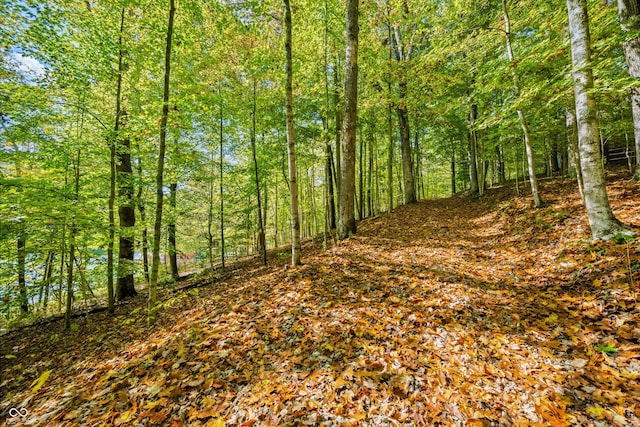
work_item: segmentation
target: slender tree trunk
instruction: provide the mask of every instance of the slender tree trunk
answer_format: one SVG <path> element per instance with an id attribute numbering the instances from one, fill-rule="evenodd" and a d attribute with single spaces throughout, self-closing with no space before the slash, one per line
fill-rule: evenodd
<path id="1" fill-rule="evenodd" d="M 323 44 L 323 48 L 324 69 L 323 69 L 325 88 L 325 104 L 323 118 L 323 125 L 325 148 L 325 163 L 326 199 L 325 208 L 327 211 L 327 227 L 330 229 L 335 229 L 336 225 L 335 198 L 333 166 L 333 156 L 329 133 L 329 110 L 330 106 L 329 85 L 328 45 L 328 2 L 325 0 L 324 5 L 325 7 Z"/>
<path id="2" fill-rule="evenodd" d="M 150 283 L 148 255 L 148 232 L 146 222 L 146 216 L 145 205 L 143 197 L 143 181 L 142 162 L 140 158 L 138 158 L 137 166 L 140 183 L 137 195 L 137 204 L 140 216 L 140 220 L 143 225 L 141 241 L 142 247 L 143 266 L 145 281 L 147 285 Z"/>
<path id="3" fill-rule="evenodd" d="M 251 118 L 252 116 L 251 143 L 252 157 L 253 161 L 254 179 L 258 207 L 257 211 L 258 227 L 258 236 L 257 247 L 262 259 L 263 265 L 267 265 L 266 239 L 265 234 L 265 230 L 263 218 L 261 195 L 260 187 L 259 172 L 256 149 L 256 81 L 254 76 L 253 81 L 253 100 Z"/>
<path id="4" fill-rule="evenodd" d="M 619 17 L 622 29 L 628 35 L 623 45 L 624 50 L 629 73 L 633 77 L 640 78 L 640 3 L 636 0 L 618 0 L 618 5 Z M 640 181 L 640 163 L 639 159 L 640 155 L 640 87 L 636 86 L 631 88 L 632 115 L 633 116 L 635 141 L 636 161 L 635 170 L 633 180 Z"/>
<path id="5" fill-rule="evenodd" d="M 225 241 L 224 230 L 225 226 L 224 219 L 224 194 L 223 190 L 224 186 L 223 173 L 224 168 L 223 133 L 223 112 L 222 95 L 220 92 L 219 119 L 219 190 L 220 204 L 219 208 L 220 226 L 220 254 L 222 271 L 224 272 L 225 268 Z"/>
<path id="6" fill-rule="evenodd" d="M 341 182 L 337 238 L 341 240 L 356 232 L 356 223 L 354 215 L 355 181 L 355 158 L 357 122 L 358 61 L 358 0 L 346 0 L 346 66 L 344 115 L 342 147 L 343 159 L 340 172 L 341 176 Z"/>
<path id="7" fill-rule="evenodd" d="M 43 298 L 40 299 L 42 309 L 45 313 L 48 305 L 50 289 L 52 272 L 54 267 L 53 263 L 54 263 L 55 254 L 53 251 L 49 251 L 46 258 L 45 265 L 45 269 L 41 286 L 41 290 L 44 294 Z"/>
<path id="8" fill-rule="evenodd" d="M 388 145 L 387 168 L 387 193 L 388 198 L 387 202 L 388 206 L 387 212 L 391 212 L 393 208 L 394 204 L 393 193 L 393 174 L 394 152 L 395 147 L 393 135 L 393 121 L 392 106 L 390 103 L 388 110 Z"/>
<path id="9" fill-rule="evenodd" d="M 451 194 L 454 195 L 456 194 L 456 165 L 455 152 L 453 152 L 451 156 Z"/>
<path id="10" fill-rule="evenodd" d="M 472 103 L 469 119 L 469 123 L 470 129 L 468 133 L 469 157 L 470 193 L 471 197 L 477 197 L 480 193 L 478 174 L 477 136 L 477 130 L 475 130 L 475 124 L 477 117 L 477 105 Z"/>
<path id="11" fill-rule="evenodd" d="M 358 152 L 358 195 L 357 206 L 358 220 L 364 219 L 364 163 L 365 143 L 364 139 L 362 135 L 362 126 L 360 126 L 358 130 L 359 132 L 359 141 L 356 142 L 359 149 Z"/>
<path id="12" fill-rule="evenodd" d="M 29 309 L 28 296 L 26 282 L 26 237 L 25 232 L 21 229 L 19 233 L 17 240 L 17 261 L 18 285 L 20 296 L 20 306 L 22 313 L 26 314 L 29 313 Z M 20 224 L 20 228 L 24 225 Z"/>
<path id="13" fill-rule="evenodd" d="M 334 79 L 334 86 L 335 130 L 335 161 L 334 174 L 337 193 L 338 205 L 338 209 L 339 209 L 341 185 L 341 173 L 342 153 L 341 147 L 343 119 L 342 117 L 343 111 L 340 110 L 339 76 L 338 75 L 338 60 L 336 60 L 336 64 L 334 66 L 334 71 L 333 75 Z"/>
<path id="14" fill-rule="evenodd" d="M 170 5 L 167 31 L 165 55 L 165 65 L 162 109 L 160 127 L 159 146 L 159 150 L 156 181 L 156 210 L 155 215 L 152 265 L 149 289 L 148 304 L 148 324 L 155 324 L 157 304 L 157 291 L 158 273 L 160 261 L 159 257 L 162 225 L 163 193 L 163 178 L 166 147 L 166 132 L 169 109 L 169 98 L 171 55 L 172 40 L 175 10 L 175 0 L 170 0 Z"/>
<path id="15" fill-rule="evenodd" d="M 497 145 L 495 149 L 496 151 L 496 158 L 497 176 L 498 182 L 501 186 L 506 182 L 504 157 L 502 145 Z"/>
<path id="16" fill-rule="evenodd" d="M 300 263 L 300 217 L 298 203 L 298 187 L 296 165 L 294 131 L 293 104 L 292 74 L 293 76 L 292 61 L 292 30 L 290 0 L 284 0 L 285 14 L 285 24 L 286 38 L 285 42 L 286 60 L 286 83 L 285 87 L 286 95 L 286 120 L 287 136 L 288 156 L 290 197 L 292 248 L 292 266 L 298 266 Z"/>
<path id="17" fill-rule="evenodd" d="M 67 291 L 66 300 L 65 323 L 65 329 L 68 330 L 71 328 L 71 315 L 73 299 L 73 276 L 75 259 L 76 237 L 79 231 L 77 227 L 76 219 L 74 218 L 71 223 L 70 227 L 69 248 L 69 256 L 67 268 Z M 75 189 L 74 200 L 76 204 L 79 199 L 80 173 L 80 161 L 81 151 L 79 148 L 76 155 L 74 167 L 74 175 Z"/>
<path id="18" fill-rule="evenodd" d="M 209 179 L 209 195 L 208 193 L 209 201 L 208 205 L 207 228 L 207 238 L 208 248 L 209 266 L 212 274 L 213 273 L 214 257 L 213 251 L 214 243 L 213 229 L 214 211 L 214 188 L 215 166 L 213 155 L 213 152 L 210 159 L 211 163 L 211 167 Z"/>
<path id="19" fill-rule="evenodd" d="M 584 199 L 593 239 L 610 239 L 620 232 L 628 232 L 614 216 L 610 206 L 606 190 L 606 180 L 598 140 L 598 129 L 597 108 L 593 91 L 593 78 L 591 60 L 590 36 L 586 0 L 567 0 L 570 32 L 576 112 L 580 158 L 584 188 Z"/>
<path id="20" fill-rule="evenodd" d="M 366 216 L 370 217 L 375 215 L 373 205 L 373 182 L 374 160 L 373 160 L 375 140 L 375 114 L 372 108 L 370 112 L 371 117 L 370 118 L 369 128 L 370 134 L 368 140 L 369 140 L 368 147 L 368 158 L 367 181 L 367 211 Z"/>
<path id="21" fill-rule="evenodd" d="M 535 168 L 534 158 L 529 127 L 523 111 L 517 108 L 517 113 L 523 132 L 526 151 L 529 174 L 529 178 L 534 204 L 538 208 L 543 207 L 543 203 L 539 193 Z M 507 0 L 502 0 L 503 12 L 505 23 L 506 47 L 508 59 L 513 63 L 515 62 L 511 42 L 510 22 L 507 4 Z M 512 73 L 516 95 L 518 98 L 520 94 L 520 84 L 515 69 Z"/>
<path id="22" fill-rule="evenodd" d="M 167 226 L 167 240 L 169 256 L 169 268 L 171 276 L 174 280 L 179 280 L 179 273 L 177 259 L 176 230 L 176 217 L 177 195 L 177 183 L 173 182 L 169 184 L 170 191 L 169 196 L 169 203 L 171 215 L 169 218 L 169 222 Z"/>

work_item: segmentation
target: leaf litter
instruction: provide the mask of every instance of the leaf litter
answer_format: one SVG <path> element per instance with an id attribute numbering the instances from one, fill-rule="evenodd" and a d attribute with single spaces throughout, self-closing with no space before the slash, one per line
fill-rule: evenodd
<path id="1" fill-rule="evenodd" d="M 514 197 L 512 189 L 493 190 L 484 198 L 472 201 L 463 196 L 421 202 L 360 222 L 357 235 L 322 252 L 320 242 L 306 242 L 304 265 L 288 269 L 278 251 L 271 251 L 269 267 L 261 267 L 258 260 L 245 261 L 226 272 L 192 278 L 191 289 L 177 292 L 165 291 L 160 324 L 146 328 L 143 297 L 113 315 L 97 314 L 86 318 L 78 331 L 63 332 L 60 324 L 16 331 L 1 338 L 0 420 L 8 425 L 273 426 L 315 425 L 364 426 L 456 425 L 465 426 L 640 426 L 640 317 L 637 307 L 640 276 L 640 248 L 637 242 L 588 242 L 588 225 L 572 182 L 545 182 L 543 187 L 549 206 L 532 211 L 528 199 Z M 618 217 L 629 224 L 638 220 L 637 185 L 617 178 L 610 187 L 611 200 Z M 26 418 L 10 418 L 9 408 L 28 408 Z"/>

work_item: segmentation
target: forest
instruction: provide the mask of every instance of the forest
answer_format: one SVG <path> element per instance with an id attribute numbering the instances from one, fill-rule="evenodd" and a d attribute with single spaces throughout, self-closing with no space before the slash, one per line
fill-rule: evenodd
<path id="1" fill-rule="evenodd" d="M 640 246 L 637 242 L 640 174 L 640 5 L 635 0 L 316 0 L 0 0 L 0 420 L 8 425 L 176 425 L 205 426 L 300 425 L 632 426 L 640 424 L 640 313 L 636 307 L 640 277 Z"/>

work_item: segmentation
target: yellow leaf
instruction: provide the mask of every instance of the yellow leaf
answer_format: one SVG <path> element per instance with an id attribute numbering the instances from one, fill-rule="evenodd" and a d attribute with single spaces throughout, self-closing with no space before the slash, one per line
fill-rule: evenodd
<path id="1" fill-rule="evenodd" d="M 47 380 L 52 372 L 52 370 L 48 370 L 44 372 L 43 372 L 38 379 L 33 381 L 31 385 L 32 389 L 32 393 L 36 393 L 44 384 Z"/>
<path id="2" fill-rule="evenodd" d="M 16 358 L 16 356 L 11 354 L 9 354 L 5 355 L 5 358 L 8 359 L 12 359 Z"/>
<path id="3" fill-rule="evenodd" d="M 226 424 L 223 418 L 217 418 L 210 421 L 206 424 L 206 427 L 224 427 L 227 425 Z"/>
<path id="4" fill-rule="evenodd" d="M 593 414 L 596 418 L 601 419 L 603 418 L 605 411 L 605 409 L 599 406 L 595 406 L 593 407 L 589 407 L 588 410 L 589 413 Z"/>

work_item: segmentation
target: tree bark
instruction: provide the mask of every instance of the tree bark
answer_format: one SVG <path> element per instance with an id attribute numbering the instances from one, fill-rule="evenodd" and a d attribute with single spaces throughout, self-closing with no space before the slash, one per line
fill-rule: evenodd
<path id="1" fill-rule="evenodd" d="M 258 165 L 256 143 L 256 81 L 254 76 L 253 81 L 253 96 L 252 111 L 251 115 L 252 119 L 252 123 L 251 136 L 250 134 L 254 176 L 254 180 L 256 191 L 257 203 L 258 207 L 257 211 L 258 223 L 258 236 L 257 247 L 262 259 L 263 265 L 267 265 L 266 239 L 265 234 L 265 230 L 263 218 L 262 206 Z"/>
<path id="2" fill-rule="evenodd" d="M 296 165 L 294 130 L 293 105 L 293 100 L 292 77 L 293 73 L 292 64 L 292 30 L 290 0 L 284 0 L 285 14 L 285 24 L 286 38 L 285 42 L 286 60 L 286 83 L 285 87 L 286 95 L 286 118 L 288 157 L 290 199 L 291 223 L 292 247 L 292 266 L 298 266 L 300 263 L 300 218 L 298 202 L 298 187 Z"/>
<path id="3" fill-rule="evenodd" d="M 171 210 L 171 214 L 167 228 L 167 238 L 169 257 L 169 264 L 171 277 L 175 280 L 179 280 L 179 273 L 177 259 L 176 232 L 176 219 L 175 217 L 176 213 L 177 191 L 177 183 L 173 182 L 169 184 L 170 189 L 169 198 L 169 203 Z"/>
<path id="4" fill-rule="evenodd" d="M 28 296 L 26 284 L 26 240 L 24 231 L 20 229 L 17 241 L 17 255 L 18 285 L 20 296 L 20 306 L 22 313 L 27 314 L 29 310 Z M 18 225 L 22 228 L 22 224 Z"/>
<path id="5" fill-rule="evenodd" d="M 142 169 L 142 163 L 140 158 L 138 158 L 137 166 L 138 172 L 138 177 L 140 180 L 140 184 L 138 188 L 137 197 L 136 195 L 138 209 L 140 216 L 140 220 L 143 225 L 141 240 L 142 248 L 143 266 L 145 281 L 147 285 L 150 283 L 148 255 L 148 232 L 146 222 L 146 215 L 145 206 L 143 198 Z"/>
<path id="6" fill-rule="evenodd" d="M 118 193 L 120 204 L 118 209 L 120 226 L 119 235 L 118 270 L 118 275 L 116 291 L 116 296 L 119 301 L 137 295 L 134 285 L 134 229 L 135 225 L 134 194 L 134 189 L 132 175 L 131 153 L 130 152 L 131 146 L 129 137 L 121 138 L 117 137 L 116 142 L 117 145 L 116 154 L 118 162 L 116 169 L 116 180 L 119 185 L 119 189 Z M 126 114 L 123 109 L 120 114 L 120 118 L 124 120 Z"/>
<path id="7" fill-rule="evenodd" d="M 339 213 L 337 232 L 337 238 L 341 240 L 356 232 L 356 223 L 354 215 L 355 181 L 355 171 L 357 116 L 358 64 L 358 0 L 346 0 L 346 62 L 344 116 L 342 146 L 343 157 L 340 171 L 341 179 Z"/>
<path id="8" fill-rule="evenodd" d="M 478 168 L 477 143 L 477 132 L 475 129 L 475 123 L 477 116 L 477 105 L 472 103 L 469 119 L 469 123 L 470 129 L 468 133 L 469 159 L 470 191 L 469 189 L 470 197 L 475 197 L 479 195 L 479 191 Z"/>
<path id="9" fill-rule="evenodd" d="M 569 20 L 576 113 L 580 159 L 584 188 L 584 200 L 593 238 L 605 240 L 611 239 L 618 233 L 627 231 L 613 215 L 609 202 L 606 190 L 606 180 L 601 158 L 598 136 L 597 106 L 593 92 L 593 78 L 591 60 L 590 36 L 586 0 L 566 0 Z"/>
<path id="10" fill-rule="evenodd" d="M 640 35 L 640 3 L 636 0 L 618 0 L 618 7 L 620 23 L 623 31 L 631 35 L 623 44 L 629 74 L 636 79 L 640 77 Z M 640 181 L 640 163 L 639 159 L 640 153 L 640 87 L 636 86 L 631 88 L 632 115 L 633 115 L 635 141 L 636 161 L 633 180 Z"/>
<path id="11" fill-rule="evenodd" d="M 163 193 L 163 182 L 164 164 L 166 148 L 166 132 L 169 109 L 170 72 L 171 64 L 171 52 L 175 10 L 175 0 L 170 0 L 169 5 L 170 3 L 165 51 L 165 63 L 163 93 L 163 100 L 160 125 L 159 150 L 156 179 L 156 207 L 154 229 L 154 235 L 152 257 L 152 267 L 149 287 L 148 306 L 148 324 L 154 324 L 156 319 L 157 299 L 157 291 L 158 273 L 160 261 L 159 257 L 162 225 Z"/>
<path id="12" fill-rule="evenodd" d="M 528 164 L 529 178 L 534 204 L 536 208 L 542 207 L 543 203 L 539 193 L 535 168 L 534 158 L 529 127 L 522 109 L 517 109 L 517 113 L 523 132 Z M 513 63 L 515 62 L 511 42 L 510 21 L 508 11 L 507 0 L 502 0 L 503 12 L 505 23 L 506 47 L 508 59 Z M 520 97 L 520 84 L 515 69 L 512 73 L 516 97 Z"/>
<path id="13" fill-rule="evenodd" d="M 223 138 L 223 112 L 222 95 L 220 92 L 219 119 L 219 188 L 220 204 L 219 208 L 220 226 L 220 254 L 222 271 L 225 271 L 225 256 L 224 215 L 224 191 L 223 193 L 224 183 L 223 179 L 224 163 Z"/>

